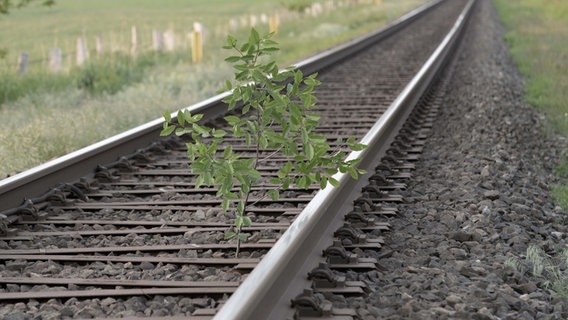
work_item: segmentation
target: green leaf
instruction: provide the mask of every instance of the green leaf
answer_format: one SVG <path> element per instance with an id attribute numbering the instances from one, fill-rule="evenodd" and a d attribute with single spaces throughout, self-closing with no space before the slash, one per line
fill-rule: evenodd
<path id="1" fill-rule="evenodd" d="M 163 113 L 163 116 L 166 122 L 170 122 L 171 120 L 171 113 L 170 113 L 166 111 L 166 112 Z"/>
<path id="2" fill-rule="evenodd" d="M 249 193 L 251 189 L 250 185 L 251 184 L 247 182 L 247 183 L 242 184 L 241 186 L 241 190 L 245 193 Z"/>
<path id="3" fill-rule="evenodd" d="M 226 131 L 222 130 L 213 129 L 212 132 L 212 136 L 216 138 L 221 138 L 225 136 L 226 135 Z"/>
<path id="4" fill-rule="evenodd" d="M 187 121 L 190 119 L 191 119 L 190 122 L 195 122 L 200 121 L 203 117 L 205 115 L 201 114 L 196 114 L 192 116 L 191 116 L 188 111 L 188 113 L 189 119 L 186 118 L 186 122 Z"/>
<path id="5" fill-rule="evenodd" d="M 364 144 L 354 144 L 349 146 L 351 150 L 355 151 L 359 151 L 363 150 L 368 146 Z"/>
<path id="6" fill-rule="evenodd" d="M 246 216 L 243 216 L 243 226 L 248 227 L 250 227 L 252 225 L 252 221 L 251 221 L 250 217 Z"/>
<path id="7" fill-rule="evenodd" d="M 166 125 L 163 130 L 160 132 L 160 136 L 169 136 L 176 128 L 176 127 L 172 125 L 173 126 L 167 126 L 167 125 L 168 124 L 164 123 Z"/>
<path id="8" fill-rule="evenodd" d="M 204 126 L 200 126 L 200 125 L 194 123 L 193 125 L 193 129 L 195 132 L 203 137 L 207 137 L 210 135 L 209 132 L 209 128 L 208 128 Z"/>
<path id="9" fill-rule="evenodd" d="M 291 103 L 290 106 L 290 113 L 291 117 L 297 121 L 301 118 L 302 114 L 300 106 L 296 103 Z"/>
<path id="10" fill-rule="evenodd" d="M 236 233 L 233 231 L 227 231 L 224 236 L 224 240 L 228 240 L 231 239 L 236 236 Z"/>
<path id="11" fill-rule="evenodd" d="M 243 216 L 237 216 L 234 223 L 235 227 L 239 228 L 243 226 Z"/>
<path id="12" fill-rule="evenodd" d="M 228 211 L 230 204 L 230 200 L 228 199 L 223 199 L 222 203 L 221 204 L 222 207 L 224 211 Z"/>
<path id="13" fill-rule="evenodd" d="M 233 200 L 237 200 L 239 199 L 237 195 L 234 193 L 229 193 L 225 194 L 226 199 Z"/>
<path id="14" fill-rule="evenodd" d="M 227 45 L 229 48 L 230 49 L 234 47 L 237 43 L 236 37 L 235 39 L 233 36 L 229 35 L 227 37 Z"/>
<path id="15" fill-rule="evenodd" d="M 301 70 L 296 70 L 294 74 L 294 83 L 295 85 L 299 85 L 302 82 L 303 74 Z"/>
<path id="16" fill-rule="evenodd" d="M 262 43 L 267 46 L 273 46 L 278 45 L 278 42 L 277 42 L 273 40 L 268 39 L 264 39 Z"/>
<path id="17" fill-rule="evenodd" d="M 267 52 L 267 53 L 279 51 L 280 49 L 276 47 L 268 47 L 261 49 L 264 51 L 262 52 Z"/>
<path id="18" fill-rule="evenodd" d="M 329 180 L 328 180 L 331 185 L 335 187 L 338 187 L 340 185 L 339 181 L 332 177 L 329 177 Z"/>
<path id="19" fill-rule="evenodd" d="M 195 184 L 195 188 L 198 189 L 204 184 L 204 177 L 203 175 L 199 175 L 196 180 Z"/>
<path id="20" fill-rule="evenodd" d="M 229 116 L 225 116 L 224 120 L 225 119 L 229 125 L 233 125 L 237 124 L 240 120 L 240 118 L 236 116 L 230 115 Z"/>
<path id="21" fill-rule="evenodd" d="M 312 144 L 311 143 L 307 143 L 305 144 L 304 145 L 304 151 L 306 155 L 306 157 L 310 160 L 312 160 L 314 157 L 314 148 Z"/>
<path id="22" fill-rule="evenodd" d="M 273 201 L 277 201 L 278 200 L 280 195 L 279 194 L 278 190 L 274 189 L 271 189 L 267 191 L 267 193 Z"/>
<path id="23" fill-rule="evenodd" d="M 357 170 L 354 169 L 356 168 L 351 167 L 347 167 L 346 170 L 351 176 L 354 180 L 357 180 L 358 178 L 358 174 Z"/>
<path id="24" fill-rule="evenodd" d="M 180 110 L 177 114 L 177 118 L 178 122 L 182 127 L 185 123 L 184 113 L 181 111 Z"/>
<path id="25" fill-rule="evenodd" d="M 259 146 L 261 150 L 263 150 L 267 149 L 268 145 L 268 141 L 266 137 L 266 136 L 263 135 L 259 137 Z"/>
<path id="26" fill-rule="evenodd" d="M 223 152 L 223 156 L 225 159 L 229 158 L 232 153 L 232 145 L 228 145 Z"/>
<path id="27" fill-rule="evenodd" d="M 322 177 L 320 181 L 320 188 L 323 189 L 327 186 L 328 178 L 326 177 Z"/>
<path id="28" fill-rule="evenodd" d="M 249 38 L 249 43 L 258 43 L 260 41 L 260 37 L 258 33 L 255 28 L 251 28 L 251 30 Z"/>
<path id="29" fill-rule="evenodd" d="M 178 136 L 181 136 L 185 134 L 192 133 L 192 132 L 191 128 L 178 128 L 175 130 L 175 134 Z"/>
<path id="30" fill-rule="evenodd" d="M 242 59 L 241 58 L 240 56 L 230 56 L 224 59 L 226 62 L 233 63 L 238 61 Z"/>
<path id="31" fill-rule="evenodd" d="M 245 209 L 245 202 L 243 198 L 242 200 L 237 203 L 237 212 L 242 215 L 244 213 Z"/>
<path id="32" fill-rule="evenodd" d="M 308 182 L 307 184 L 307 180 L 306 176 L 301 176 L 297 181 L 296 183 L 298 187 L 298 188 L 303 189 L 307 189 L 309 186 Z"/>
<path id="33" fill-rule="evenodd" d="M 282 185 L 282 189 L 285 190 L 289 189 L 291 183 L 291 179 L 289 178 L 285 178 L 284 180 L 283 178 Z"/>
<path id="34" fill-rule="evenodd" d="M 238 237 L 241 241 L 246 241 L 248 239 L 248 235 L 243 233 L 240 233 L 239 232 Z"/>

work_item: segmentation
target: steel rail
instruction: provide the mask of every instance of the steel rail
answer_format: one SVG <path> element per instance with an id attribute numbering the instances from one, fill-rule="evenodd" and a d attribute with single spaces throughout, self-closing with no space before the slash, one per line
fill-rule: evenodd
<path id="1" fill-rule="evenodd" d="M 430 85 L 450 55 L 469 16 L 475 0 L 469 0 L 450 31 L 420 70 L 362 140 L 368 146 L 365 150 L 351 153 L 347 159 L 362 159 L 359 166 L 369 172 L 356 181 L 350 179 L 348 174 L 338 174 L 335 178 L 342 183 L 336 188 L 329 186 L 319 192 L 251 273 L 216 315 L 213 319 L 283 319 L 291 317 L 293 310 L 290 306 L 290 301 L 305 288 L 311 287 L 307 277 L 308 272 L 316 266 L 323 250 L 332 243 L 333 232 L 343 223 L 341 216 L 352 208 L 352 202 L 362 194 L 358 191 L 363 187 L 378 161 L 382 157 L 416 103 Z"/>
<path id="2" fill-rule="evenodd" d="M 8 178 L 0 180 L 0 212 L 20 206 L 27 199 L 37 197 L 45 193 L 50 187 L 54 187 L 62 182 L 70 182 L 85 176 L 91 176 L 98 165 L 112 162 L 125 155 L 145 147 L 159 139 L 159 133 L 162 128 L 163 119 L 159 118 L 112 137 L 101 141 Z M 302 70 L 304 74 L 309 74 L 323 69 L 345 59 L 379 41 L 392 35 L 409 24 L 420 16 L 441 3 L 443 0 L 435 0 L 406 14 L 373 32 L 340 45 L 297 63 L 296 67 Z M 193 113 L 203 113 L 205 120 L 215 118 L 226 112 L 226 105 L 221 101 L 231 93 L 227 92 L 215 96 L 186 108 Z"/>

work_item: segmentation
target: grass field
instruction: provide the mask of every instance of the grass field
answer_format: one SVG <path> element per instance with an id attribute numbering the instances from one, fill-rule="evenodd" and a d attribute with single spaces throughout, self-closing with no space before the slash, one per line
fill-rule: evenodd
<path id="1" fill-rule="evenodd" d="M 547 114 L 551 129 L 568 138 L 568 2 L 556 0 L 520 0 L 513 2 L 502 0 L 495 0 L 503 21 L 508 29 L 506 39 L 514 59 L 526 80 L 526 100 L 536 107 L 541 108 Z M 568 186 L 556 186 L 553 190 L 558 200 L 568 212 Z M 563 163 L 558 167 L 557 172 L 561 177 L 568 178 L 568 163 Z"/>
<path id="2" fill-rule="evenodd" d="M 4 71 L 0 71 L 0 98 L 7 97 L 0 107 L 0 178 L 31 167 L 160 116 L 164 110 L 171 111 L 186 106 L 213 95 L 232 74 L 230 66 L 222 60 L 228 53 L 220 50 L 228 29 L 214 26 L 216 22 L 227 28 L 229 18 L 240 18 L 264 12 L 269 15 L 273 10 L 283 10 L 280 1 L 262 1 L 258 0 L 228 1 L 215 0 L 205 1 L 106 0 L 94 1 L 58 0 L 54 8 L 30 7 L 0 17 L 0 48 L 8 49 L 8 55 L 4 61 Z M 190 31 L 194 21 L 201 21 L 210 31 L 205 44 L 205 60 L 201 63 L 192 65 L 189 50 L 183 47 L 173 53 L 159 53 L 147 52 L 133 61 L 126 59 L 123 54 L 109 54 L 94 60 L 89 68 L 73 68 L 67 73 L 56 75 L 31 68 L 27 74 L 19 76 L 13 71 L 17 53 L 23 50 L 29 51 L 30 60 L 41 59 L 41 53 L 54 46 L 73 49 L 77 36 L 84 35 L 92 42 L 98 32 L 104 38 L 115 39 L 122 37 L 129 43 L 131 25 L 137 25 L 141 46 L 149 46 L 151 42 L 150 31 L 155 28 L 163 30 L 171 28 L 182 33 Z M 379 6 L 373 2 L 352 6 L 345 6 L 314 18 L 303 16 L 283 21 L 275 38 L 282 46 L 277 58 L 281 65 L 286 65 L 338 43 L 367 32 L 426 2 L 426 0 L 383 0 Z M 236 35 L 241 37 L 248 32 L 248 28 L 241 28 Z M 262 32 L 268 31 L 267 25 L 259 25 L 258 29 Z M 90 87 L 83 84 L 96 79 Z"/>
<path id="3" fill-rule="evenodd" d="M 509 46 L 512 55 L 516 63 L 526 80 L 526 100 L 535 107 L 540 108 L 546 113 L 550 126 L 546 129 L 568 138 L 568 2 L 563 0 L 494 0 L 503 21 L 508 31 L 505 39 Z M 561 277 L 552 279 L 542 279 L 551 282 L 551 287 L 561 296 L 568 296 L 568 276 L 565 271 L 564 265 L 555 265 L 551 263 L 544 268 L 557 271 Z M 552 191 L 555 198 L 563 208 L 568 213 L 568 184 L 552 186 Z M 557 167 L 557 174 L 564 179 L 568 178 L 568 165 L 566 161 Z M 566 248 L 558 248 L 558 257 L 546 261 L 552 261 L 566 259 Z M 543 254 L 538 247 L 535 251 Z M 527 257 L 531 255 L 527 251 Z"/>
<path id="4" fill-rule="evenodd" d="M 66 53 L 75 51 L 76 39 L 81 36 L 86 36 L 89 49 L 94 50 L 95 36 L 100 35 L 105 45 L 105 50 L 129 49 L 131 41 L 131 26 L 137 26 L 139 46 L 145 49 L 152 48 L 152 29 L 164 31 L 171 28 L 176 34 L 176 41 L 184 49 L 190 44 L 186 33 L 192 30 L 194 22 L 202 22 L 207 29 L 210 40 L 223 39 L 228 31 L 230 19 L 235 19 L 241 23 L 242 18 L 250 22 L 250 16 L 263 14 L 286 13 L 282 3 L 300 0 L 271 0 L 267 1 L 255 0 L 230 1 L 226 0 L 169 0 L 165 1 L 147 0 L 102 0 L 92 1 L 58 0 L 56 5 L 52 7 L 33 6 L 11 12 L 10 15 L 0 17 L 0 46 L 9 50 L 5 62 L 14 68 L 20 52 L 29 52 L 30 60 L 36 64 L 38 60 L 46 61 L 49 48 L 59 47 Z M 428 0 L 384 0 L 381 5 L 375 5 L 372 0 L 370 5 L 345 6 L 328 14 L 317 17 L 296 19 L 290 23 L 283 22 L 283 39 L 288 36 L 301 37 L 312 37 L 319 26 L 324 38 L 355 29 L 359 32 L 363 30 L 359 24 L 375 26 Z M 267 24 L 258 21 L 258 28 L 268 30 Z M 332 26 L 320 27 L 325 22 Z M 281 20 L 288 19 L 282 15 Z M 337 3 L 347 1 L 333 1 Z"/>
<path id="5" fill-rule="evenodd" d="M 168 0 L 164 1 L 148 0 L 102 0 L 92 1 L 58 0 L 53 7 L 33 6 L 11 12 L 8 16 L 0 17 L 0 37 L 3 45 L 8 44 L 9 55 L 8 60 L 14 60 L 21 51 L 29 52 L 31 61 L 44 58 L 49 48 L 60 47 L 64 52 L 75 51 L 76 37 L 87 36 L 89 42 L 93 47 L 95 36 L 100 34 L 110 47 L 128 47 L 130 43 L 130 26 L 137 26 L 138 30 L 140 46 L 147 48 L 152 46 L 151 30 L 156 29 L 164 31 L 169 28 L 182 32 L 189 32 L 193 27 L 193 22 L 198 21 L 208 27 L 220 25 L 228 26 L 229 20 L 247 14 L 269 13 L 280 8 L 279 1 L 245 0 L 237 1 L 215 0 Z"/>

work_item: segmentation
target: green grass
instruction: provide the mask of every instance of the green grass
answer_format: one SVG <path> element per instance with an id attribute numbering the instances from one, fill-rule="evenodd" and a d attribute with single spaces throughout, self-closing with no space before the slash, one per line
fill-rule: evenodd
<path id="1" fill-rule="evenodd" d="M 216 43 L 223 40 L 229 30 L 229 20 L 233 18 L 239 21 L 244 18 L 250 21 L 250 15 L 280 13 L 285 37 L 292 35 L 300 36 L 326 20 L 344 26 L 355 21 L 363 24 L 380 22 L 384 23 L 384 18 L 397 16 L 428 0 L 385 0 L 380 6 L 372 5 L 361 5 L 353 7 L 344 7 L 331 14 L 321 16 L 315 19 L 304 17 L 286 22 L 285 10 L 280 0 L 244 0 L 240 1 L 218 0 L 169 0 L 165 1 L 147 0 L 102 0 L 92 1 L 58 0 L 54 7 L 33 6 L 13 11 L 8 16 L 0 16 L 0 47 L 8 50 L 3 67 L 15 70 L 19 54 L 26 51 L 29 55 L 30 67 L 40 67 L 45 68 L 48 49 L 58 47 L 63 50 L 64 55 L 75 51 L 77 38 L 83 35 L 87 40 L 87 45 L 90 51 L 94 51 L 96 35 L 102 36 L 105 51 L 128 51 L 131 43 L 131 26 L 137 26 L 139 46 L 144 50 L 150 50 L 152 46 L 152 29 L 164 31 L 171 28 L 176 34 L 176 43 L 181 48 L 188 49 L 190 44 L 186 34 L 193 29 L 193 22 L 202 22 L 207 30 L 209 40 L 213 41 L 208 47 L 217 49 Z M 65 58 L 64 65 L 74 60 L 75 56 L 71 55 Z M 259 29 L 267 29 L 267 25 L 259 23 Z M 370 15 L 374 15 L 373 20 L 367 21 Z M 242 30 L 242 34 L 246 34 L 248 28 Z"/>
<path id="2" fill-rule="evenodd" d="M 515 1 L 495 0 L 503 21 L 508 29 L 506 39 L 514 59 L 526 79 L 526 97 L 528 102 L 537 107 L 542 109 L 548 114 L 548 118 L 555 129 L 563 135 L 568 136 L 568 89 L 568 27 L 568 2 L 556 0 L 521 0 Z"/>
<path id="3" fill-rule="evenodd" d="M 165 111 L 173 111 L 212 96 L 232 74 L 229 64 L 222 61 L 230 53 L 221 49 L 228 31 L 224 29 L 216 35 L 214 23 L 227 24 L 228 19 L 273 10 L 283 10 L 278 1 L 192 1 L 191 9 L 186 1 L 174 0 L 156 2 L 148 0 L 94 1 L 58 0 L 55 8 L 31 7 L 0 17 L 0 46 L 10 50 L 5 63 L 16 57 L 12 54 L 26 48 L 33 60 L 34 52 L 43 52 L 59 43 L 73 46 L 77 36 L 83 34 L 93 38 L 95 33 L 122 35 L 129 40 L 131 24 L 137 24 L 141 43 L 142 34 L 146 34 L 146 45 L 150 45 L 150 32 L 154 27 L 164 30 L 170 26 L 179 32 L 192 30 L 192 21 L 202 21 L 210 31 L 205 44 L 205 58 L 202 63 L 192 64 L 189 50 L 182 46 L 177 51 L 165 53 L 144 52 L 134 61 L 119 52 L 92 59 L 86 67 L 71 69 L 56 76 L 30 66 L 30 72 L 22 76 L 16 74 L 13 68 L 0 70 L 0 95 L 9 96 L 0 107 L 0 178 L 29 168 L 158 117 Z M 366 4 L 342 8 L 315 18 L 299 17 L 283 22 L 275 39 L 280 43 L 281 51 L 276 57 L 280 65 L 284 66 L 373 29 L 426 2 L 426 0 L 384 0 L 382 5 Z M 248 28 L 241 28 L 235 35 L 240 38 L 248 34 Z M 267 25 L 258 25 L 259 32 L 268 32 Z"/>
<path id="4" fill-rule="evenodd" d="M 568 262 L 568 249 L 563 247 L 552 252 L 546 252 L 540 247 L 533 245 L 529 245 L 526 251 L 524 259 L 514 258 L 510 258 L 506 260 L 505 265 L 511 267 L 522 275 L 529 275 L 537 279 L 541 285 L 543 287 L 551 290 L 561 297 L 568 298 L 568 279 L 566 275 L 566 269 Z"/>
<path id="5" fill-rule="evenodd" d="M 526 80 L 526 100 L 531 104 L 543 110 L 546 114 L 552 129 L 568 138 L 568 73 L 568 2 L 555 0 L 542 1 L 536 0 L 521 0 L 513 2 L 504 0 L 495 0 L 503 21 L 508 29 L 505 39 L 509 46 L 514 59 Z M 568 195 L 565 191 L 568 186 L 558 186 L 552 189 L 553 195 L 568 213 Z M 568 163 L 559 164 L 557 174 L 563 178 L 568 178 Z"/>
<path id="6" fill-rule="evenodd" d="M 149 0 L 102 0 L 92 1 L 58 0 L 53 7 L 32 6 L 21 10 L 14 10 L 7 16 L 0 16 L 0 46 L 7 47 L 9 54 L 8 59 L 14 61 L 22 50 L 30 53 L 30 60 L 42 59 L 50 47 L 60 47 L 65 52 L 74 51 L 77 37 L 86 36 L 90 47 L 94 47 L 95 36 L 100 34 L 107 45 L 107 49 L 114 48 L 130 47 L 130 26 L 137 26 L 138 30 L 139 46 L 150 49 L 152 43 L 151 33 L 153 29 L 165 30 L 169 28 L 179 32 L 191 31 L 193 22 L 200 21 L 207 27 L 222 25 L 227 26 L 230 18 L 246 14 L 270 12 L 279 8 L 279 1 L 245 0 L 236 1 L 218 0 L 167 0 L 163 1 Z"/>
<path id="7" fill-rule="evenodd" d="M 543 110 L 547 116 L 549 125 L 547 129 L 568 137 L 568 2 L 560 0 L 493 0 L 507 29 L 505 40 L 509 46 L 513 58 L 526 80 L 526 101 L 534 106 Z M 527 261 L 533 266 L 540 264 L 545 272 L 532 272 L 535 277 L 543 279 L 545 284 L 560 296 L 568 298 L 568 274 L 566 274 L 567 253 L 566 248 L 561 248 L 560 252 L 546 254 L 532 245 L 532 256 L 527 250 Z M 568 184 L 558 184 L 551 187 L 552 195 L 566 213 L 568 211 Z M 556 168 L 556 175 L 564 180 L 568 179 L 568 164 L 566 160 Z"/>

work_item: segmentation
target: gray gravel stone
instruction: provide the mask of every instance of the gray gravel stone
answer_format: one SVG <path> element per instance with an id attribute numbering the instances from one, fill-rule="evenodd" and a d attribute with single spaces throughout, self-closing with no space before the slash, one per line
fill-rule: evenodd
<path id="1" fill-rule="evenodd" d="M 399 205 L 399 217 L 384 219 L 391 224 L 392 232 L 387 234 L 384 248 L 389 254 L 384 257 L 367 252 L 368 256 L 377 257 L 384 268 L 378 276 L 369 276 L 372 292 L 366 300 L 376 318 L 385 319 L 563 319 L 568 317 L 566 300 L 555 300 L 551 291 L 539 286 L 540 282 L 504 266 L 507 258 L 523 256 L 529 244 L 539 245 L 550 250 L 566 245 L 566 226 L 555 222 L 564 220 L 562 210 L 552 202 L 548 189 L 555 180 L 553 170 L 565 144 L 561 138 L 543 135 L 542 117 L 537 111 L 523 102 L 523 81 L 510 58 L 503 40 L 504 30 L 490 0 L 479 0 L 457 58 L 453 64 L 437 122 L 444 126 L 434 128 L 406 190 L 402 194 L 406 202 Z"/>

